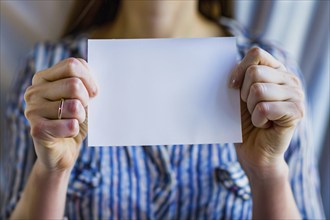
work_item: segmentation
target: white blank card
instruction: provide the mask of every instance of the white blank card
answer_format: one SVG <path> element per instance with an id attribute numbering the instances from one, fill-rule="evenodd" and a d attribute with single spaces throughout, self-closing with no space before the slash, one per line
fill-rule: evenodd
<path id="1" fill-rule="evenodd" d="M 170 145 L 175 144 L 195 144 L 241 142 L 240 101 L 239 91 L 228 87 L 229 76 L 237 61 L 236 39 L 232 37 L 223 38 L 156 39 L 88 40 L 88 62 L 99 88 L 99 95 L 91 100 L 88 109 L 88 146 Z"/>

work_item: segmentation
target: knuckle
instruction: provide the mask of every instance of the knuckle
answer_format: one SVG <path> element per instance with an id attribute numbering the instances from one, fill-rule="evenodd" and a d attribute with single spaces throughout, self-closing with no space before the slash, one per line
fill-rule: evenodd
<path id="1" fill-rule="evenodd" d="M 292 74 L 291 76 L 291 80 L 292 80 L 294 84 L 300 87 L 301 85 L 300 79 L 295 75 Z"/>
<path id="2" fill-rule="evenodd" d="M 299 100 L 304 100 L 305 99 L 305 95 L 303 91 L 301 90 L 303 89 L 297 88 L 294 89 L 295 94 L 297 94 Z"/>
<path id="3" fill-rule="evenodd" d="M 32 80 L 32 84 L 35 84 L 38 80 L 40 77 L 40 72 L 36 72 L 33 77 Z"/>
<path id="4" fill-rule="evenodd" d="M 31 108 L 27 106 L 24 112 L 24 114 L 27 119 L 31 119 L 34 113 L 34 112 Z"/>
<path id="5" fill-rule="evenodd" d="M 82 89 L 82 83 L 80 79 L 78 78 L 71 78 L 68 80 L 68 84 L 71 95 L 76 96 L 80 94 L 80 90 Z"/>
<path id="6" fill-rule="evenodd" d="M 29 86 L 26 90 L 24 95 L 24 99 L 27 103 L 32 99 L 33 87 L 34 86 Z"/>
<path id="7" fill-rule="evenodd" d="M 258 47 L 254 47 L 250 49 L 249 53 L 254 56 L 256 57 L 260 57 L 262 54 L 262 49 Z"/>
<path id="8" fill-rule="evenodd" d="M 82 58 L 77 58 L 80 62 L 81 63 L 88 69 L 89 69 L 89 68 L 88 64 L 86 60 Z"/>
<path id="9" fill-rule="evenodd" d="M 24 100 L 26 104 L 26 105 L 30 105 L 31 103 L 36 101 L 40 96 L 40 87 L 31 85 L 31 86 L 28 87 L 25 91 L 24 96 Z"/>
<path id="10" fill-rule="evenodd" d="M 303 118 L 305 115 L 305 107 L 304 102 L 295 102 L 295 105 L 297 110 L 299 114 L 298 113 L 298 118 Z"/>
<path id="11" fill-rule="evenodd" d="M 77 136 L 79 132 L 79 125 L 77 120 L 75 119 L 71 119 L 73 120 L 69 120 L 67 126 L 68 130 L 70 134 L 70 136 Z"/>
<path id="12" fill-rule="evenodd" d="M 248 77 L 253 81 L 255 81 L 260 78 L 260 68 L 256 65 L 251 65 L 247 70 Z"/>
<path id="13" fill-rule="evenodd" d="M 76 76 L 77 74 L 76 75 L 77 69 L 78 64 L 79 66 L 79 62 L 76 58 L 70 57 L 72 58 L 67 58 L 65 62 L 66 63 L 66 67 L 69 75 L 72 76 Z"/>
<path id="14" fill-rule="evenodd" d="M 257 99 L 259 99 L 263 97 L 265 92 L 265 86 L 263 84 L 259 83 L 254 83 L 251 87 L 251 94 Z"/>
<path id="15" fill-rule="evenodd" d="M 258 112 L 260 114 L 265 116 L 265 114 L 266 116 L 269 110 L 269 105 L 267 103 L 261 102 L 257 104 L 255 108 Z"/>
<path id="16" fill-rule="evenodd" d="M 68 105 L 67 107 L 70 114 L 74 116 L 78 115 L 79 113 L 80 108 L 79 107 L 79 101 L 77 100 L 70 100 L 67 105 Z"/>

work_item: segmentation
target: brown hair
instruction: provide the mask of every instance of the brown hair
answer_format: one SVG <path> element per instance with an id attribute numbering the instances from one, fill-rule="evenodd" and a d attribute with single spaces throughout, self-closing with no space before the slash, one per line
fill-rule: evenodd
<path id="1" fill-rule="evenodd" d="M 64 32 L 64 36 L 77 34 L 81 32 L 85 31 L 92 27 L 96 26 L 100 26 L 107 23 L 111 22 L 115 19 L 119 9 L 121 0 L 76 0 L 74 5 Z M 198 9 L 201 14 L 206 18 L 217 23 L 220 16 L 231 17 L 233 16 L 233 8 L 232 1 L 228 0 L 198 0 Z"/>

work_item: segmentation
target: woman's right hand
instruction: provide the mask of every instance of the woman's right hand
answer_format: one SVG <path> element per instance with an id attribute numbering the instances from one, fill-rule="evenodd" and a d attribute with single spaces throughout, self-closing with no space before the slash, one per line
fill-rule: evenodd
<path id="1" fill-rule="evenodd" d="M 75 58 L 69 58 L 62 61 L 50 68 L 36 73 L 32 80 L 32 84 L 25 92 L 25 100 L 26 104 L 25 117 L 29 120 L 31 128 L 31 134 L 33 139 L 38 162 L 44 166 L 48 171 L 63 171 L 70 170 L 73 166 L 79 154 L 81 144 L 87 134 L 87 106 L 90 98 L 97 94 L 97 86 L 90 73 L 86 60 Z M 62 98 L 64 100 L 61 120 L 58 113 Z"/>

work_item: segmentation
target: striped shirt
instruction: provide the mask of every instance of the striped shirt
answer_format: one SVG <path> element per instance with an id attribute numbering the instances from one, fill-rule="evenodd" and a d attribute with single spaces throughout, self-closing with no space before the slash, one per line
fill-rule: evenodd
<path id="1" fill-rule="evenodd" d="M 235 149 L 232 143 L 224 144 L 176 145 L 102 147 L 88 147 L 84 140 L 80 154 L 70 176 L 66 199 L 65 216 L 69 219 L 243 219 L 250 219 L 252 215 L 252 205 L 251 192 L 248 180 L 237 159 Z M 33 75 L 38 71 L 48 68 L 62 60 L 68 57 L 80 57 L 86 59 L 87 45 L 87 35 L 73 36 L 55 43 L 38 43 L 27 58 L 26 64 L 16 79 L 13 91 L 9 96 L 7 112 L 9 145 L 5 146 L 6 159 L 5 167 L 8 172 L 6 177 L 7 183 L 7 190 L 3 193 L 6 202 L 1 211 L 2 219 L 7 218 L 13 210 L 19 200 L 36 157 L 30 132 L 30 125 L 24 115 L 25 106 L 24 97 L 25 90 L 31 83 Z M 285 156 L 290 169 L 290 182 L 295 199 L 300 212 L 304 219 L 320 219 L 324 218 L 319 195 L 319 188 L 318 175 L 307 137 L 306 122 L 302 121 L 296 131 Z M 223 18 L 221 21 L 233 35 L 238 36 L 238 50 L 242 58 L 248 49 L 256 45 L 266 50 L 282 62 L 290 71 L 300 74 L 298 68 L 289 60 L 284 52 L 270 44 L 251 37 L 248 32 L 233 21 Z"/>

